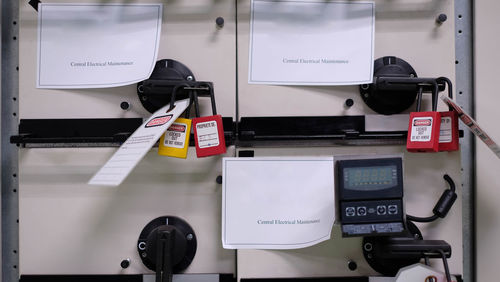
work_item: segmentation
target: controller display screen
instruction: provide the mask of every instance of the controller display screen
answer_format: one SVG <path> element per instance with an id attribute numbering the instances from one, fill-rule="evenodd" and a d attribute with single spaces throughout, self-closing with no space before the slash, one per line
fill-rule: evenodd
<path id="1" fill-rule="evenodd" d="M 393 187 L 397 185 L 397 169 L 396 165 L 389 165 L 385 166 L 356 167 L 350 167 L 344 168 L 344 174 L 343 172 L 344 182 L 344 188 L 349 190 L 366 191 L 372 191 L 381 190 Z"/>

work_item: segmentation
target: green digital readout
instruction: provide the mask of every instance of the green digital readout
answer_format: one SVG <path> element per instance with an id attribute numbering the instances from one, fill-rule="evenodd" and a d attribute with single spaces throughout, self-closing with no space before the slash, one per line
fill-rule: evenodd
<path id="1" fill-rule="evenodd" d="M 360 167 L 352 167 L 344 168 L 344 188 L 352 190 L 369 191 L 385 189 L 392 187 L 397 185 L 397 167 L 394 165 L 390 165 L 388 166 L 382 166 Z"/>

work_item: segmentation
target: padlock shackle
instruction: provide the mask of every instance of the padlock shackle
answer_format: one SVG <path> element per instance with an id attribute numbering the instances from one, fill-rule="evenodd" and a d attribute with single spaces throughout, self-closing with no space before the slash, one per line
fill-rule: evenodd
<path id="1" fill-rule="evenodd" d="M 195 113 L 196 117 L 200 117 L 199 103 L 198 99 L 198 95 L 196 91 L 194 90 L 192 91 L 191 92 L 193 96 L 195 109 Z"/>
<path id="2" fill-rule="evenodd" d="M 423 91 L 423 86 L 421 86 L 418 88 L 417 99 L 416 111 L 419 112 L 421 111 L 421 106 Z"/>
<path id="3" fill-rule="evenodd" d="M 204 86 L 208 88 L 209 90 L 209 96 L 211 101 L 212 113 L 213 115 L 217 115 L 216 103 L 215 100 L 213 83 L 211 82 L 202 82 L 198 85 L 200 86 Z"/>
<path id="4" fill-rule="evenodd" d="M 172 92 L 170 104 L 168 111 L 168 112 L 172 110 L 175 107 L 176 95 L 180 88 L 184 89 L 184 87 L 190 87 L 188 86 L 190 85 L 182 83 L 184 84 L 179 84 L 175 86 Z"/>
<path id="5" fill-rule="evenodd" d="M 432 111 L 437 111 L 437 106 L 439 90 L 438 84 L 436 80 L 432 81 L 431 82 L 433 86 L 432 99 Z"/>
<path id="6" fill-rule="evenodd" d="M 436 79 L 428 78 L 430 79 L 420 79 L 420 81 L 417 86 L 418 86 L 417 99 L 417 104 L 416 108 L 417 112 L 420 112 L 421 108 L 423 92 L 424 91 L 424 87 L 428 86 L 432 86 L 432 111 L 437 111 L 437 106 L 439 89 L 439 85 Z"/>
<path id="7" fill-rule="evenodd" d="M 445 82 L 443 83 L 447 84 L 448 92 L 448 97 L 451 99 L 453 99 L 453 88 L 451 80 L 446 77 L 440 77 L 436 79 L 436 81 L 441 82 Z M 451 111 L 454 109 L 450 106 L 449 105 L 449 110 Z"/>
<path id="8" fill-rule="evenodd" d="M 197 90 L 209 90 L 209 95 L 211 102 L 212 111 L 213 115 L 217 115 L 216 105 L 215 100 L 214 91 L 212 82 L 185 82 L 175 86 L 172 92 L 170 106 L 168 111 L 172 110 L 174 107 L 177 92 L 181 89 L 189 91 L 189 95 L 190 101 L 188 107 L 186 111 L 185 117 L 188 118 L 190 114 L 190 109 L 194 101 L 195 111 L 196 117 L 200 117 L 200 109 L 198 99 L 198 95 Z"/>

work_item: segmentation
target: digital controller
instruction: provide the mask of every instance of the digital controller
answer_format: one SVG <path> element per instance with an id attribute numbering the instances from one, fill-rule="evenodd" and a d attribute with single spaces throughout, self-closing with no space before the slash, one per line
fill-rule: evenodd
<path id="1" fill-rule="evenodd" d="M 340 200 L 339 211 L 342 227 L 342 232 L 344 237 L 353 236 L 386 235 L 404 232 L 402 199 L 403 197 L 403 185 L 402 158 L 383 158 L 361 159 L 339 160 L 336 163 L 336 172 L 337 186 Z"/>

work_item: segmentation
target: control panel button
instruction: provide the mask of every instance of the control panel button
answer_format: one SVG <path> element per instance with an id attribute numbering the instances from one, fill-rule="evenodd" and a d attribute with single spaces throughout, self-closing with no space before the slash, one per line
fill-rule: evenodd
<path id="1" fill-rule="evenodd" d="M 356 215 L 356 211 L 354 207 L 346 207 L 345 212 L 346 216 L 354 216 Z"/>
<path id="2" fill-rule="evenodd" d="M 392 215 L 397 214 L 398 212 L 398 210 L 397 205 L 389 205 L 388 208 L 388 213 Z"/>
<path id="3" fill-rule="evenodd" d="M 377 214 L 380 215 L 385 215 L 387 213 L 387 209 L 385 205 L 381 205 L 377 206 Z"/>
<path id="4" fill-rule="evenodd" d="M 357 215 L 360 216 L 366 216 L 367 212 L 367 211 L 366 207 L 360 206 L 362 207 L 357 207 Z"/>

